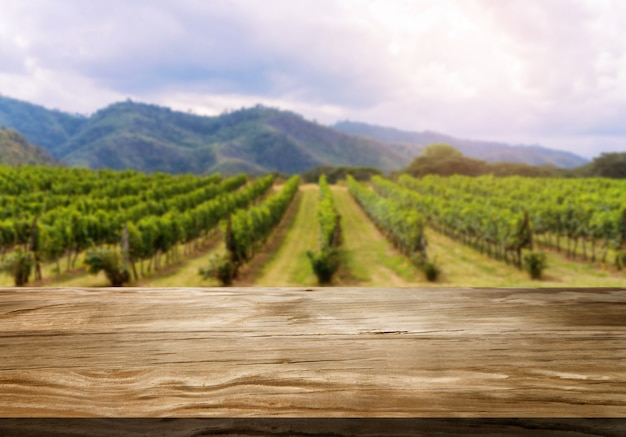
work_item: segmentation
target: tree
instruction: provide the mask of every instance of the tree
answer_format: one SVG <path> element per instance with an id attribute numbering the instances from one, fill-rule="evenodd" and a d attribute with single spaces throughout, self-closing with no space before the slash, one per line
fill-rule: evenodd
<path id="1" fill-rule="evenodd" d="M 597 177 L 620 178 L 626 178 L 626 153 L 603 153 L 598 157 L 594 158 L 588 167 L 589 175 Z"/>
<path id="2" fill-rule="evenodd" d="M 407 168 L 401 171 L 401 173 L 407 173 L 415 177 L 421 177 L 430 174 L 435 174 L 443 176 L 450 176 L 456 174 L 470 176 L 476 176 L 487 173 L 489 167 L 488 163 L 484 161 L 466 157 L 458 150 L 450 145 L 442 144 L 432 144 L 425 149 L 422 155 L 414 159 Z"/>
<path id="3" fill-rule="evenodd" d="M 459 150 L 452 146 L 445 144 L 431 144 L 424 149 L 422 156 L 432 159 L 440 160 L 454 158 L 460 158 L 464 156 Z"/>

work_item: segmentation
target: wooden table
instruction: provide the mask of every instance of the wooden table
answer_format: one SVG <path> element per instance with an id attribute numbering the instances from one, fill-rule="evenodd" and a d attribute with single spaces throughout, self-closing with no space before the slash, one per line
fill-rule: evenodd
<path id="1" fill-rule="evenodd" d="M 0 288 L 0 416 L 7 417 L 206 417 L 423 417 L 626 417 L 626 289 L 494 289 L 252 288 L 88 289 Z"/>

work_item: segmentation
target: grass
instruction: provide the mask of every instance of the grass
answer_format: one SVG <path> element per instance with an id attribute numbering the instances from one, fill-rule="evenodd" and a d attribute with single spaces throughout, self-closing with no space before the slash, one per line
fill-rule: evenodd
<path id="1" fill-rule="evenodd" d="M 367 218 L 344 187 L 332 186 L 336 207 L 341 215 L 344 241 L 341 251 L 343 265 L 332 285 L 339 286 L 391 286 L 398 287 L 414 285 L 424 281 L 420 273 L 400 254 L 392 248 L 382 235 Z M 305 251 L 318 249 L 318 235 L 317 208 L 319 193 L 317 185 L 309 184 L 301 187 L 300 202 L 292 220 L 286 217 L 285 222 L 276 232 L 274 243 L 270 242 L 269 246 L 275 245 L 277 250 L 260 265 L 254 266 L 254 261 L 249 274 L 252 278 L 249 285 L 260 286 L 313 286 L 318 284 Z"/>
<path id="2" fill-rule="evenodd" d="M 83 263 L 84 258 L 84 254 L 80 254 L 77 259 L 75 267 L 66 272 L 66 262 L 67 258 L 63 257 L 60 261 L 61 273 L 57 272 L 57 263 L 42 263 L 42 275 L 43 279 L 40 281 L 34 281 L 34 270 L 31 276 L 31 280 L 26 286 L 66 287 L 103 287 L 109 284 L 103 273 L 96 276 L 87 273 Z M 0 286 L 14 286 L 12 277 L 3 271 L 0 275 Z"/>
<path id="3" fill-rule="evenodd" d="M 554 252 L 546 251 L 548 264 L 542 280 L 531 280 L 526 272 L 518 269 L 501 261 L 495 260 L 428 228 L 427 235 L 429 257 L 437 256 L 438 262 L 442 269 L 442 276 L 436 285 L 440 286 L 463 287 L 614 287 L 624 287 L 626 274 L 606 271 L 597 268 L 597 264 L 567 259 L 564 255 Z"/>
<path id="4" fill-rule="evenodd" d="M 164 266 L 157 271 L 153 271 L 137 281 L 130 282 L 129 286 L 153 287 L 193 287 L 214 286 L 218 285 L 217 281 L 211 279 L 205 280 L 198 273 L 199 267 L 206 267 L 209 257 L 218 250 L 223 250 L 219 236 L 214 236 L 205 246 L 193 254 L 183 257 L 181 261 L 175 262 Z M 65 257 L 61 263 L 61 274 L 56 273 L 56 263 L 48 263 L 43 265 L 43 281 L 31 281 L 27 286 L 66 287 L 108 287 L 109 283 L 103 272 L 96 275 L 88 274 L 83 264 L 84 254 L 80 254 L 77 260 L 75 268 L 65 272 Z M 5 273 L 0 273 L 0 286 L 13 286 L 13 279 Z M 137 262 L 137 270 L 140 271 L 140 264 Z M 144 266 L 148 265 L 148 261 L 144 261 Z M 183 249 L 181 244 L 180 250 L 182 254 Z"/>
<path id="5" fill-rule="evenodd" d="M 248 282 L 256 286 L 310 286 L 316 284 L 316 279 L 305 251 L 316 249 L 318 244 L 317 237 L 316 217 L 319 192 L 317 185 L 308 184 L 300 186 L 300 191 L 286 215 L 265 248 L 263 254 L 259 254 L 260 260 L 253 263 L 248 274 Z"/>
<path id="6" fill-rule="evenodd" d="M 436 258 L 442 272 L 436 285 L 443 286 L 463 287 L 467 286 L 476 287 L 505 287 L 516 286 L 525 282 L 533 282 L 533 286 L 537 286 L 537 281 L 531 281 L 526 273 L 501 261 L 495 260 L 430 229 L 426 229 L 426 236 L 428 243 L 427 251 L 430 259 Z"/>
<path id="7" fill-rule="evenodd" d="M 342 217 L 343 243 L 341 250 L 342 266 L 332 285 L 341 286 L 400 287 L 412 286 L 423 287 L 623 287 L 626 283 L 626 271 L 618 272 L 611 268 L 603 269 L 596 263 L 568 259 L 564 253 L 546 249 L 548 266 L 542 280 L 531 280 L 527 273 L 501 261 L 495 260 L 430 229 L 427 230 L 428 252 L 430 259 L 435 258 L 443 271 L 437 283 L 427 283 L 422 273 L 391 245 L 372 223 L 343 186 L 336 185 L 332 187 L 337 208 Z M 316 184 L 303 185 L 283 220 L 262 251 L 244 270 L 234 286 L 313 286 L 317 284 L 306 251 L 318 249 L 318 235 L 317 208 L 319 192 Z M 206 247 L 192 255 L 184 257 L 181 261 L 169 265 L 130 285 L 150 287 L 195 287 L 218 286 L 217 280 L 202 278 L 198 273 L 199 267 L 206 267 L 210 256 L 224 250 L 222 239 L 216 236 Z M 76 269 L 65 272 L 65 258 L 61 260 L 61 273 L 57 275 L 55 262 L 43 265 L 44 280 L 27 284 L 31 286 L 66 287 L 103 287 L 109 284 L 102 273 L 96 276 L 89 275 L 82 266 L 84 256 L 79 256 Z M 5 273 L 0 273 L 0 286 L 13 286 L 12 278 Z"/>
<path id="8" fill-rule="evenodd" d="M 332 187 L 335 198 L 335 204 L 342 218 L 343 242 L 342 250 L 344 262 L 335 285 L 373 286 L 371 287 L 385 286 L 400 287 L 412 285 L 426 285 L 424 277 L 407 259 L 394 249 L 352 198 L 345 187 L 336 185 Z"/>
<path id="9" fill-rule="evenodd" d="M 586 251 L 583 251 L 582 239 L 579 239 L 578 243 L 574 252 L 575 257 L 573 258 L 567 255 L 568 250 L 566 238 L 562 236 L 559 240 L 558 251 L 556 244 L 556 237 L 554 236 L 550 239 L 551 245 L 546 244 L 546 236 L 537 236 L 533 239 L 537 247 L 547 251 L 553 251 L 561 254 L 563 257 L 571 260 L 587 262 L 591 263 L 592 253 L 590 241 L 586 241 Z M 604 243 L 601 241 L 596 241 L 595 258 L 596 258 L 595 265 L 602 269 L 602 265 L 613 267 L 615 266 L 616 256 L 616 251 L 612 248 L 607 249 L 605 263 L 602 263 L 601 259 L 605 249 L 602 247 Z M 573 242 L 569 244 L 573 246 Z"/>
<path id="10" fill-rule="evenodd" d="M 338 285 L 445 287 L 624 287 L 626 276 L 625 272 L 605 271 L 599 269 L 597 263 L 574 261 L 557 252 L 547 252 L 548 266 L 543 280 L 532 280 L 526 272 L 482 254 L 431 229 L 427 229 L 428 250 L 429 258 L 436 259 L 443 272 L 440 278 L 436 283 L 426 282 L 421 273 L 390 245 L 373 225 L 343 187 L 335 186 L 336 204 L 343 218 L 346 270 Z"/>
<path id="11" fill-rule="evenodd" d="M 208 246 L 194 254 L 184 257 L 181 261 L 168 265 L 131 285 L 141 287 L 211 287 L 219 285 L 217 280 L 213 279 L 204 279 L 199 273 L 200 267 L 207 267 L 210 258 L 213 254 L 224 251 L 223 243 L 219 239 L 214 241 Z"/>

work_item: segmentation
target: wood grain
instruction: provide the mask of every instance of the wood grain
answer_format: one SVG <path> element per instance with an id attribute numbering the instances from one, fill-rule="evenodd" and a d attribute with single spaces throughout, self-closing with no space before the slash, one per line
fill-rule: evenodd
<path id="1" fill-rule="evenodd" d="M 109 289 L 13 289 L 0 289 L 0 417 L 196 417 L 200 416 L 369 417 L 624 417 L 626 413 L 626 289 L 373 289 L 369 288 Z"/>

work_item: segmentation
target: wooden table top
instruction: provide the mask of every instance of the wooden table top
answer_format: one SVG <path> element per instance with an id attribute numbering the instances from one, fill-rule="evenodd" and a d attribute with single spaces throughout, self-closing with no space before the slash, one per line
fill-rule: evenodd
<path id="1" fill-rule="evenodd" d="M 149 289 L 129 288 L 108 289 L 0 288 L 0 416 L 5 417 L 482 417 L 622 417 L 626 416 L 626 289 L 566 289 L 262 288 Z"/>

